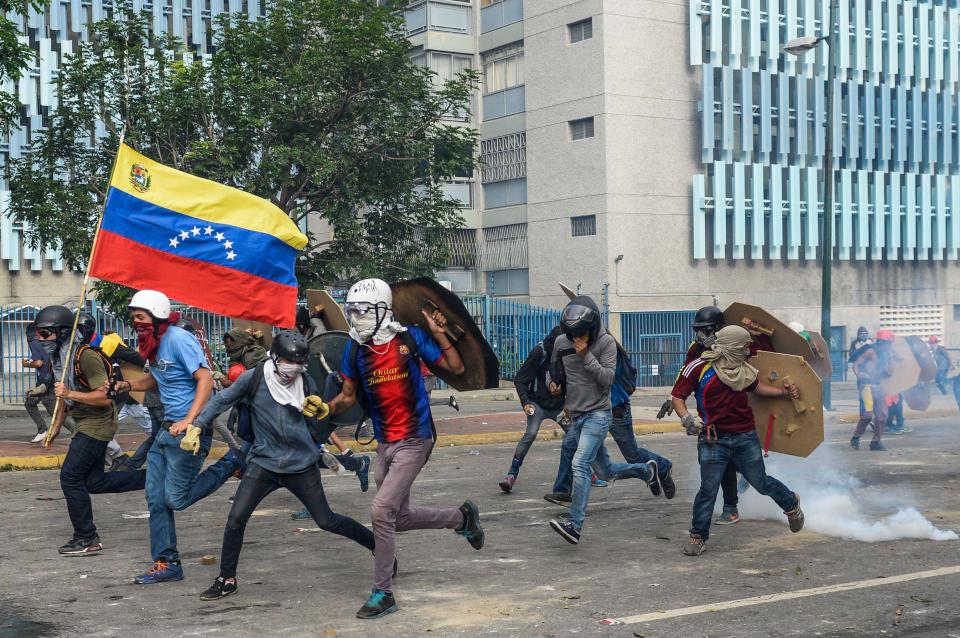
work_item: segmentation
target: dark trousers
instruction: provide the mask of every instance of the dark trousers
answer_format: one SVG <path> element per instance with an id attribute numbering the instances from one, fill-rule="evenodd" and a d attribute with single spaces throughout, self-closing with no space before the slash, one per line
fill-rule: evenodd
<path id="1" fill-rule="evenodd" d="M 242 546 L 246 524 L 260 502 L 269 494 L 282 487 L 290 491 L 308 510 L 319 527 L 325 530 L 351 539 L 372 551 L 375 546 L 373 533 L 354 519 L 334 513 L 330 508 L 323 490 L 319 468 L 315 465 L 302 472 L 294 474 L 278 474 L 264 469 L 252 462 L 245 473 L 235 496 L 224 532 L 220 576 L 234 579 Z"/>
<path id="2" fill-rule="evenodd" d="M 97 536 L 97 530 L 93 520 L 93 512 L 90 494 L 103 493 L 117 493 L 144 489 L 146 475 L 145 471 L 123 471 L 104 473 L 103 468 L 105 454 L 108 442 L 98 440 L 81 433 L 76 433 L 71 442 L 60 472 L 60 482 L 73 528 L 73 539 L 87 541 Z"/>
<path id="3" fill-rule="evenodd" d="M 148 407 L 148 411 L 151 419 L 151 435 L 143 442 L 142 442 L 130 459 L 129 464 L 132 468 L 139 469 L 146 462 L 148 453 L 153 444 L 158 432 L 162 427 L 164 411 L 162 407 Z"/>
<path id="4" fill-rule="evenodd" d="M 728 463 L 721 479 L 721 488 L 723 500 L 723 509 L 725 513 L 729 513 L 736 512 L 738 507 L 738 481 L 736 468 L 732 463 Z"/>

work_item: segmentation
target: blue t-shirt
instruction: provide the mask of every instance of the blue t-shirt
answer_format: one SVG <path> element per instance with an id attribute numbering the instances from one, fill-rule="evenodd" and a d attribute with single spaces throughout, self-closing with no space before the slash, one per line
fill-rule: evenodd
<path id="1" fill-rule="evenodd" d="M 195 397 L 197 383 L 193 376 L 200 367 L 208 368 L 207 359 L 199 342 L 195 336 L 183 329 L 176 326 L 170 326 L 161 338 L 155 362 L 150 364 L 150 372 L 157 382 L 164 411 L 164 420 L 173 422 L 180 421 L 186 417 Z"/>
<path id="2" fill-rule="evenodd" d="M 432 419 L 429 402 L 418 360 L 413 356 L 403 338 L 398 336 L 386 344 L 380 345 L 349 347 L 345 350 L 341 370 L 342 375 L 360 384 L 359 392 L 364 392 L 376 439 L 381 442 L 391 443 L 409 438 L 433 438 Z M 434 364 L 442 358 L 442 352 L 434 339 L 418 327 L 412 326 L 408 332 L 418 346 L 420 358 Z"/>

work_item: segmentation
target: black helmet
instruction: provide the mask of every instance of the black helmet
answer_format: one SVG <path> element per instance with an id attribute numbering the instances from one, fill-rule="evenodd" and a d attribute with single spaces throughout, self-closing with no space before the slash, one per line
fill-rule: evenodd
<path id="1" fill-rule="evenodd" d="M 699 309 L 696 314 L 692 326 L 694 330 L 700 328 L 713 327 L 716 331 L 725 325 L 725 321 L 723 313 L 717 306 L 708 306 Z"/>
<path id="2" fill-rule="evenodd" d="M 52 330 L 56 333 L 58 341 L 64 341 L 68 339 L 70 329 L 72 328 L 74 317 L 72 312 L 66 307 L 59 305 L 54 305 L 42 308 L 37 315 L 34 322 L 34 328 L 37 330 L 43 329 Z"/>
<path id="3" fill-rule="evenodd" d="M 309 347 L 305 337 L 298 332 L 288 330 L 284 330 L 274 337 L 270 351 L 275 357 L 281 358 L 295 363 L 306 364 L 309 353 Z"/>
<path id="4" fill-rule="evenodd" d="M 96 320 L 92 314 L 84 311 L 79 313 L 77 321 L 77 331 L 81 338 L 81 343 L 89 343 L 97 329 L 97 324 Z"/>
<path id="5" fill-rule="evenodd" d="M 562 312 L 560 326 L 566 336 L 570 339 L 581 336 L 588 335 L 591 342 L 598 336 L 600 327 L 600 315 L 597 307 L 593 300 L 585 296 L 578 296 L 569 302 Z"/>
<path id="6" fill-rule="evenodd" d="M 310 312 L 306 307 L 300 306 L 297 307 L 295 324 L 298 329 L 308 328 L 310 325 Z"/>

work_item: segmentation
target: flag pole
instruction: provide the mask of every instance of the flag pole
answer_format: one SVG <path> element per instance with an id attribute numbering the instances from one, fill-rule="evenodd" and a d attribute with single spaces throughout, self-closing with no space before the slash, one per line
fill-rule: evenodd
<path id="1" fill-rule="evenodd" d="M 65 353 L 61 358 L 63 362 L 63 368 L 60 379 L 61 384 L 65 384 L 69 368 L 72 364 L 73 348 L 80 312 L 84 310 L 89 283 L 90 266 L 93 260 L 109 196 L 109 191 L 116 168 L 120 150 L 124 143 L 126 123 L 121 128 L 119 143 L 113 159 L 108 178 L 106 193 L 97 223 L 88 260 L 86 265 L 77 307 Z M 60 397 L 56 397 L 53 413 L 51 417 L 51 424 L 47 431 L 42 444 L 44 448 L 49 448 L 60 431 L 61 412 L 64 408 L 64 403 Z"/>

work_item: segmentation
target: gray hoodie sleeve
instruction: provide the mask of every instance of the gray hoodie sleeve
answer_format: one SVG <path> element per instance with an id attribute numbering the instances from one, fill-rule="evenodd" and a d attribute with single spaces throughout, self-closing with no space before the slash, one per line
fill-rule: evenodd
<path id="1" fill-rule="evenodd" d="M 602 335 L 597 344 L 596 348 L 589 350 L 583 359 L 584 367 L 588 374 L 602 387 L 609 390 L 612 386 L 615 379 L 617 348 L 614 339 L 608 335 Z"/>
<path id="2" fill-rule="evenodd" d="M 202 410 L 194 425 L 205 429 L 219 416 L 245 397 L 255 369 L 251 369 L 242 374 L 236 381 L 227 388 L 214 394 Z"/>

